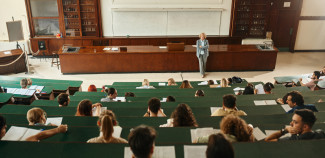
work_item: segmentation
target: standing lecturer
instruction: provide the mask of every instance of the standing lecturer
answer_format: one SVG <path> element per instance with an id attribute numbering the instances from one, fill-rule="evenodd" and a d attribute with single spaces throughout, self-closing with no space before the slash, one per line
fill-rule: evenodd
<path id="1" fill-rule="evenodd" d="M 208 50 L 209 46 L 208 40 L 206 40 L 206 35 L 205 33 L 201 33 L 199 36 L 200 38 L 201 39 L 197 40 L 196 45 L 197 49 L 196 56 L 197 56 L 199 61 L 200 73 L 202 76 L 202 78 L 204 78 L 206 69 L 206 65 L 207 59 L 209 55 L 209 54 Z"/>

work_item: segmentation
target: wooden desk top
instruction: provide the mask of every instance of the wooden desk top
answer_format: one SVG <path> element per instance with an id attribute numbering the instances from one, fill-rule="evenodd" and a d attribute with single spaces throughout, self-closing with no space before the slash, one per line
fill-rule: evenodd
<path id="1" fill-rule="evenodd" d="M 20 49 L 14 49 L 12 50 L 0 51 L 0 58 L 5 57 L 19 55 L 20 55 L 24 52 Z M 10 54 L 7 54 L 8 53 Z"/>
<path id="2" fill-rule="evenodd" d="M 159 46 L 124 46 L 127 47 L 127 52 L 120 52 L 120 48 L 118 51 L 106 50 L 102 50 L 105 48 L 118 48 L 121 46 L 90 46 L 82 47 L 81 45 L 79 52 L 77 53 L 62 53 L 62 48 L 60 49 L 59 54 L 63 55 L 78 54 L 99 54 L 108 53 L 112 54 L 117 53 L 187 53 L 192 52 L 190 53 L 196 52 L 196 48 L 191 45 L 186 45 L 184 51 L 168 51 L 167 48 L 159 48 Z M 274 50 L 270 51 L 262 51 L 256 48 L 256 45 L 210 45 L 209 48 L 209 52 L 272 52 L 277 51 L 275 52 L 279 51 L 274 47 Z"/>

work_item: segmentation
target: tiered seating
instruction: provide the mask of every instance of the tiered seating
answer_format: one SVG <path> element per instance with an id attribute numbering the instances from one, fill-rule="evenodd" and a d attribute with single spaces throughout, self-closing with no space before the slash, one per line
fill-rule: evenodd
<path id="1" fill-rule="evenodd" d="M 184 145 L 196 145 L 191 143 L 190 127 L 166 128 L 159 128 L 159 125 L 166 123 L 167 118 L 146 118 L 142 117 L 147 109 L 147 103 L 150 98 L 155 97 L 161 99 L 170 95 L 176 98 L 176 103 L 161 103 L 165 114 L 169 117 L 175 108 L 180 103 L 186 103 L 191 107 L 200 127 L 210 127 L 219 128 L 219 123 L 222 117 L 210 117 L 211 113 L 210 107 L 222 107 L 222 96 L 225 94 L 233 94 L 234 87 L 246 87 L 247 80 L 240 84 L 235 84 L 228 88 L 210 88 L 207 86 L 199 86 L 197 82 L 191 82 L 193 89 L 179 89 L 178 86 L 158 86 L 158 82 L 150 83 L 157 89 L 136 89 L 136 87 L 141 86 L 141 82 L 116 82 L 112 85 L 106 85 L 106 87 L 113 87 L 117 89 L 119 96 L 124 96 L 124 92 L 134 92 L 136 97 L 127 99 L 127 102 L 116 102 L 102 103 L 102 105 L 113 111 L 116 115 L 120 126 L 123 128 L 121 137 L 126 139 L 131 129 L 138 125 L 143 124 L 152 126 L 157 130 L 158 134 L 156 141 L 156 146 L 169 145 L 175 146 L 176 154 L 177 157 L 184 157 Z M 30 106 L 5 104 L 0 110 L 0 114 L 7 118 L 8 127 L 15 125 L 38 129 L 48 129 L 53 127 L 28 126 L 26 115 L 27 111 L 34 107 L 39 107 L 46 111 L 48 117 L 63 116 L 63 124 L 68 124 L 69 128 L 68 132 L 63 134 L 58 134 L 39 143 L 21 142 L 0 142 L 0 152 L 10 157 L 29 156 L 30 153 L 25 154 L 14 152 L 12 148 L 16 148 L 21 147 L 28 151 L 44 153 L 40 150 L 52 149 L 48 154 L 53 153 L 53 157 L 85 157 L 94 156 L 123 157 L 124 147 L 129 146 L 126 144 L 84 144 L 88 139 L 98 136 L 97 117 L 78 117 L 74 116 L 78 103 L 84 99 L 90 99 L 93 103 L 100 102 L 100 99 L 107 95 L 102 92 L 81 92 L 79 91 L 70 96 L 71 101 L 68 107 L 59 108 L 56 99 L 52 100 L 35 100 Z M 241 117 L 248 123 L 263 130 L 278 130 L 290 123 L 293 114 L 286 114 L 282 107 L 278 105 L 264 106 L 255 106 L 254 100 L 274 100 L 278 98 L 282 98 L 288 91 L 297 90 L 302 92 L 306 103 L 313 103 L 319 111 L 316 115 L 317 121 L 313 128 L 325 130 L 325 103 L 315 103 L 320 99 L 325 100 L 325 91 L 311 91 L 305 87 L 295 87 L 287 88 L 281 85 L 276 85 L 276 88 L 272 90 L 274 94 L 264 95 L 245 95 L 237 96 L 237 107 L 246 112 L 248 116 Z M 321 140 L 314 141 L 288 142 L 267 143 L 263 142 L 251 143 L 234 143 L 235 152 L 236 157 L 288 157 L 288 155 L 296 157 L 301 157 L 307 154 L 313 157 L 323 157 L 325 151 L 321 150 L 321 146 L 325 145 L 325 141 Z M 205 90 L 206 97 L 194 98 L 194 92 L 199 89 Z M 309 145 L 314 150 L 319 152 L 310 153 Z M 262 82 L 256 82 L 255 85 Z M 296 150 L 293 154 L 292 150 Z"/>

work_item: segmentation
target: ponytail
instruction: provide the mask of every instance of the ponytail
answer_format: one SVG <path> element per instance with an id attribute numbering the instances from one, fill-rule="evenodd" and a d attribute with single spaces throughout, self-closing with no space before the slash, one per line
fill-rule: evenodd
<path id="1" fill-rule="evenodd" d="M 108 115 L 104 116 L 100 119 L 101 125 L 101 131 L 103 134 L 103 136 L 105 140 L 109 140 L 111 138 L 114 131 L 113 126 L 112 120 L 111 120 L 110 116 L 106 116 Z"/>

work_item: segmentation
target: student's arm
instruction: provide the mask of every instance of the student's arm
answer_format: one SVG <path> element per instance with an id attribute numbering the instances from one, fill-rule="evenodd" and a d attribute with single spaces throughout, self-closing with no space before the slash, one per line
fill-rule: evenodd
<path id="1" fill-rule="evenodd" d="M 272 141 L 278 141 L 279 138 L 285 134 L 289 133 L 293 135 L 293 134 L 297 134 L 298 133 L 296 129 L 290 126 L 289 126 L 285 128 L 284 131 L 281 130 L 272 134 L 266 138 L 265 137 L 265 141 L 271 142 Z"/>
<path id="2" fill-rule="evenodd" d="M 67 125 L 60 125 L 59 127 L 43 131 L 33 136 L 28 137 L 26 140 L 27 141 L 37 141 L 48 138 L 49 137 L 53 136 L 59 133 L 65 133 L 67 131 L 68 127 Z"/>
<path id="3" fill-rule="evenodd" d="M 301 79 L 300 77 L 299 82 L 301 85 L 302 86 L 306 86 L 306 84 L 302 83 L 302 77 Z"/>
<path id="4" fill-rule="evenodd" d="M 100 103 L 96 103 L 92 105 L 92 108 L 96 107 L 96 112 L 92 115 L 95 116 L 99 116 L 101 112 L 101 110 L 102 104 Z"/>
<path id="5" fill-rule="evenodd" d="M 166 116 L 161 109 L 159 109 L 157 115 L 161 114 L 163 116 L 161 117 L 166 117 Z"/>

